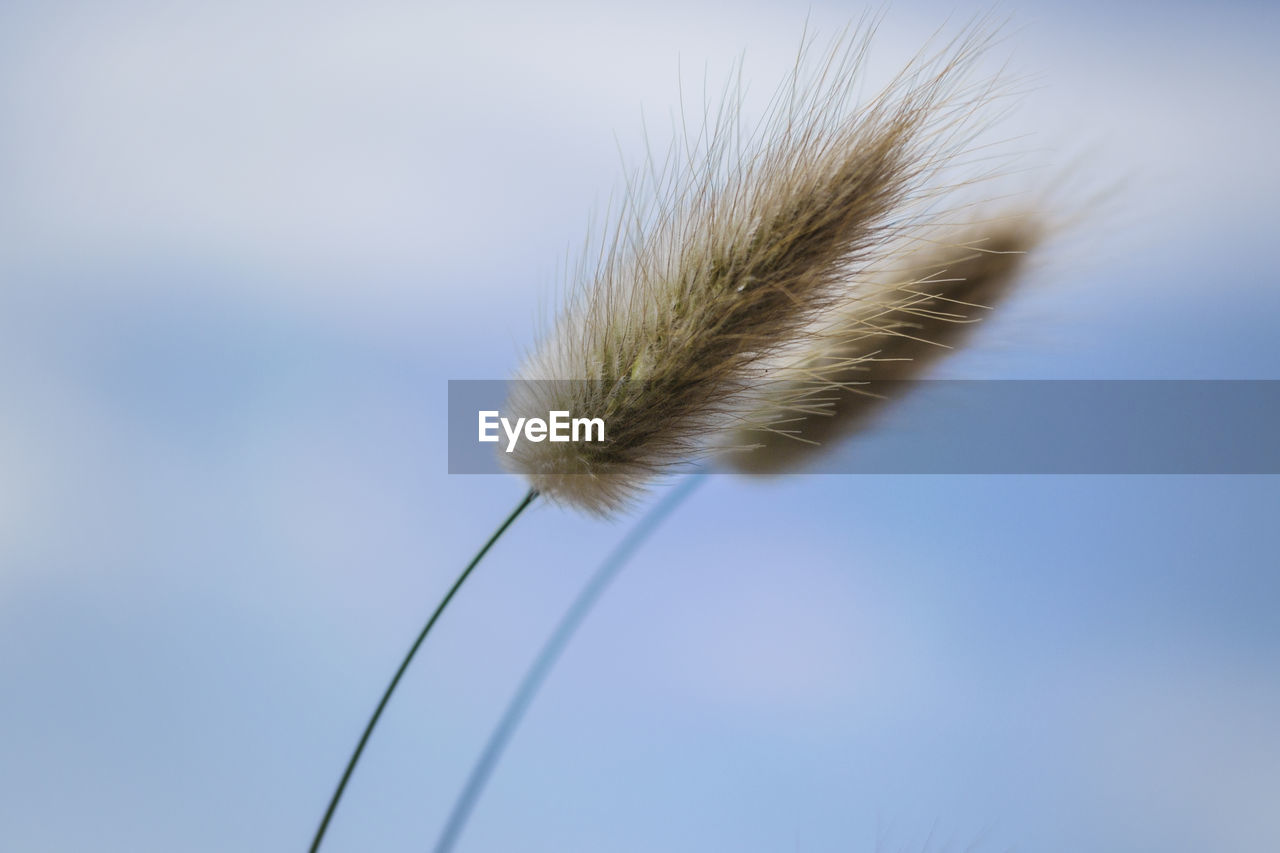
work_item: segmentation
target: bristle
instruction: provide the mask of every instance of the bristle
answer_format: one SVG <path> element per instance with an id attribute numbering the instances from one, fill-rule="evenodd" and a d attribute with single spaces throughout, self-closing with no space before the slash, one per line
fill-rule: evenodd
<path id="1" fill-rule="evenodd" d="M 647 192 L 633 188 L 627 207 L 555 328 L 519 373 L 507 406 L 517 416 L 544 417 L 557 410 L 605 420 L 605 442 L 524 443 L 505 455 L 508 465 L 549 498 L 601 515 L 621 509 L 655 476 L 700 454 L 710 436 L 728 427 L 771 358 L 849 298 L 850 283 L 883 246 L 920 225 L 916 205 L 933 189 L 929 183 L 981 128 L 974 118 L 991 97 L 990 81 L 974 87 L 965 80 L 988 36 L 970 32 L 936 55 L 912 63 L 887 90 L 860 109 L 848 105 L 866 36 L 845 37 L 819 66 L 809 70 L 800 62 L 759 132 L 744 141 L 729 123 L 704 128 L 705 154 L 653 181 Z"/>
<path id="2" fill-rule="evenodd" d="M 1006 215 L 994 221 L 940 237 L 932 245 L 897 257 L 897 269 L 882 282 L 870 284 L 787 366 L 779 369 L 766 397 L 729 437 L 724 462 L 743 473 L 781 473 L 795 469 L 861 426 L 909 388 L 908 381 L 921 378 L 933 364 L 963 345 L 985 314 L 1005 297 L 1018 277 L 1026 256 L 1042 239 L 1040 219 L 1026 213 Z"/>

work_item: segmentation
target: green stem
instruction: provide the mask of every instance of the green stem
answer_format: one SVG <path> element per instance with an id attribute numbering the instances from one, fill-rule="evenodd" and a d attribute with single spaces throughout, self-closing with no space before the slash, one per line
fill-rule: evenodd
<path id="1" fill-rule="evenodd" d="M 434 853 L 451 853 L 459 838 L 473 809 L 508 743 L 540 689 L 578 629 L 606 591 L 637 551 L 663 522 L 705 479 L 704 468 L 699 468 L 666 494 L 632 529 L 599 566 L 562 618 L 544 645 L 503 712 L 503 716 L 490 735 L 450 813 L 445 827 L 434 848 Z"/>
<path id="2" fill-rule="evenodd" d="M 365 728 L 330 801 L 310 847 L 310 853 L 318 851 L 329 824 L 350 778 L 374 729 L 390 698 L 418 650 L 446 607 L 474 569 L 495 543 L 537 496 L 537 490 L 530 490 L 517 506 L 486 542 L 459 576 L 437 607 L 410 648 L 386 689 Z"/>

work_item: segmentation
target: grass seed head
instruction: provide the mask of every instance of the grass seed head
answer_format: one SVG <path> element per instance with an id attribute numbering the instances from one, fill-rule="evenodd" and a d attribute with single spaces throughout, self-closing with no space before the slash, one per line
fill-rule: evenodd
<path id="1" fill-rule="evenodd" d="M 743 473 L 770 474 L 788 472 L 813 459 L 819 451 L 860 428 L 926 373 L 931 366 L 964 344 L 983 318 L 1012 288 L 1029 252 L 1040 242 L 1043 230 L 1039 217 L 1018 213 L 935 237 L 930 243 L 895 257 L 894 270 L 868 285 L 780 369 L 757 408 L 728 436 L 725 462 Z"/>
<path id="2" fill-rule="evenodd" d="M 940 171 L 970 144 L 994 92 L 994 80 L 973 80 L 975 61 L 991 37 L 975 27 L 944 47 L 915 59 L 881 94 L 859 105 L 853 95 L 869 33 L 845 35 L 815 64 L 804 49 L 761 124 L 750 134 L 741 130 L 740 103 L 730 97 L 698 136 L 673 145 L 665 167 L 648 169 L 629 190 L 624 209 L 594 255 L 581 265 L 566 306 L 550 333 L 527 359 L 513 386 L 506 408 L 518 416 L 543 417 L 557 409 L 606 421 L 605 442 L 523 443 L 504 458 L 546 497 L 604 516 L 623 508 L 653 478 L 704 453 L 707 438 L 730 427 L 776 355 L 850 298 L 850 284 L 883 246 L 922 226 Z"/>

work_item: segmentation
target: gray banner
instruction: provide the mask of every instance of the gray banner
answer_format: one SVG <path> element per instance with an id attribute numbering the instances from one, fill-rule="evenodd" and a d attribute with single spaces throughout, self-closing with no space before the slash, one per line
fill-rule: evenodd
<path id="1" fill-rule="evenodd" d="M 829 418 L 820 426 L 821 448 L 761 433 L 793 459 L 785 469 L 822 474 L 1280 474 L 1280 380 L 1020 380 L 998 381 L 925 380 L 910 382 L 875 381 L 857 389 L 825 391 L 821 397 L 842 399 L 856 410 Z M 498 421 L 515 383 L 501 380 L 450 380 L 448 469 L 451 474 L 502 474 L 500 459 L 512 438 Z M 489 434 L 498 440 L 479 441 L 481 412 L 491 412 Z M 572 412 L 565 417 L 592 418 L 592 412 Z M 561 423 L 558 433 L 569 436 L 571 424 Z M 514 440 L 530 440 L 525 432 Z"/>

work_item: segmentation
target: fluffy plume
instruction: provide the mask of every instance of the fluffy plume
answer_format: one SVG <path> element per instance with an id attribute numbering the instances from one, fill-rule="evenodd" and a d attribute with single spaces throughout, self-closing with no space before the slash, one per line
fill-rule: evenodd
<path id="1" fill-rule="evenodd" d="M 621 509 L 653 477 L 700 454 L 709 437 L 731 425 L 772 358 L 850 297 L 850 282 L 874 260 L 877 250 L 922 226 L 940 170 L 967 147 L 982 123 L 974 118 L 992 98 L 993 80 L 971 81 L 975 59 L 991 37 L 971 30 L 941 50 L 916 60 L 882 93 L 859 107 L 852 96 L 867 34 L 842 38 L 815 68 L 800 60 L 756 132 L 744 135 L 738 127 L 738 102 L 728 99 L 715 122 L 658 176 L 629 190 L 628 204 L 594 258 L 581 266 L 571 296 L 551 335 L 531 354 L 513 386 L 506 408 L 517 416 L 542 417 L 555 410 L 606 421 L 606 442 L 522 443 L 505 460 L 546 497 L 601 515 Z"/>
<path id="2" fill-rule="evenodd" d="M 744 422 L 767 427 L 743 426 L 729 435 L 729 446 L 739 448 L 724 455 L 728 465 L 745 473 L 783 473 L 806 463 L 819 451 L 860 428 L 940 359 L 965 342 L 986 311 L 997 304 L 1013 287 L 1027 254 L 1039 243 L 1043 230 L 1037 217 L 1024 214 L 1009 216 L 938 238 L 930 246 L 898 256 L 899 266 L 880 283 L 869 286 L 786 367 L 779 369 L 757 411 L 747 415 Z"/>

